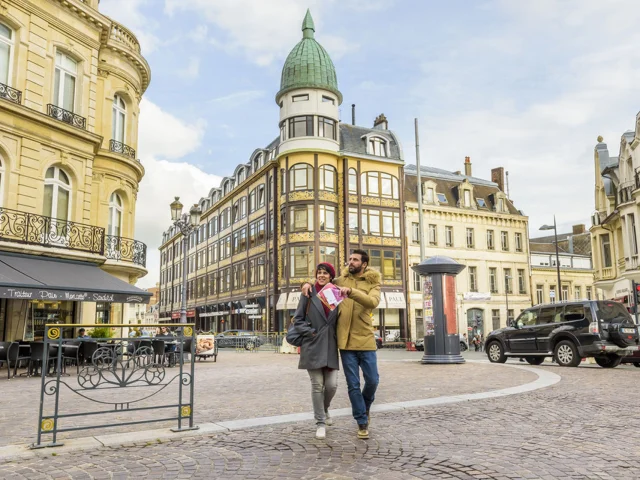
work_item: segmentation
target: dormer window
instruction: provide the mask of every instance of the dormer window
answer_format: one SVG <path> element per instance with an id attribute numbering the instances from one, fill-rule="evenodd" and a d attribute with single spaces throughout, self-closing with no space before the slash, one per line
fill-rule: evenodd
<path id="1" fill-rule="evenodd" d="M 440 204 L 444 203 L 444 204 L 448 203 L 448 201 L 445 195 L 446 194 L 441 193 L 437 193 L 437 197 Z"/>
<path id="2" fill-rule="evenodd" d="M 464 194 L 463 195 L 464 201 L 463 206 L 466 208 L 470 208 L 471 206 L 471 194 L 470 190 L 464 190 Z"/>
<path id="3" fill-rule="evenodd" d="M 263 164 L 263 157 L 262 153 L 260 153 L 254 158 L 253 165 L 253 171 L 254 173 L 258 171 L 262 166 Z"/>
<path id="4" fill-rule="evenodd" d="M 245 180 L 246 176 L 245 170 L 243 169 L 241 169 L 238 173 L 236 178 L 237 182 L 237 184 L 239 184 Z"/>
<path id="5" fill-rule="evenodd" d="M 387 141 L 379 137 L 371 137 L 368 142 L 368 149 L 369 149 L 368 153 L 373 155 L 387 157 Z"/>
<path id="6" fill-rule="evenodd" d="M 307 94 L 302 94 L 300 95 L 296 95 L 292 96 L 292 102 L 308 101 L 309 99 L 309 95 Z"/>
<path id="7" fill-rule="evenodd" d="M 485 200 L 481 198 L 476 198 L 477 203 L 480 208 L 486 208 L 487 205 L 486 204 Z"/>
<path id="8" fill-rule="evenodd" d="M 505 208 L 504 207 L 504 200 L 503 198 L 499 198 L 498 201 L 497 211 L 500 212 L 504 212 Z"/>
<path id="9" fill-rule="evenodd" d="M 435 190 L 432 188 L 427 188 L 426 191 L 425 201 L 428 203 L 433 204 L 435 203 Z"/>

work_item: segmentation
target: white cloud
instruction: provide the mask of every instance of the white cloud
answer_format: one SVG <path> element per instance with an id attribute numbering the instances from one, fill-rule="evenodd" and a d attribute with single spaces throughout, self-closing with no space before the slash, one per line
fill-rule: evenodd
<path id="1" fill-rule="evenodd" d="M 311 9 L 316 27 L 318 41 L 325 46 L 331 55 L 337 58 L 355 49 L 357 45 L 326 32 L 322 27 L 323 12 L 336 0 L 323 1 L 311 0 L 304 2 L 297 0 L 190 0 L 186 2 L 182 0 L 165 0 L 165 11 L 170 15 L 183 11 L 193 11 L 227 34 L 227 38 L 210 39 L 209 43 L 230 53 L 241 52 L 251 61 L 262 66 L 270 65 L 275 59 L 285 56 L 301 38 L 301 25 L 307 8 Z M 374 8 L 380 8 L 381 1 L 375 2 Z M 350 4 L 356 3 L 363 0 L 350 0 Z"/>
<path id="2" fill-rule="evenodd" d="M 594 208 L 593 189 L 594 180 L 593 151 L 598 133 L 604 135 L 612 155 L 618 155 L 620 134 L 633 127 L 640 90 L 640 50 L 634 47 L 640 40 L 633 22 L 623 21 L 626 27 L 612 35 L 605 35 L 623 10 L 640 21 L 640 15 L 632 2 L 617 1 L 616 7 L 597 1 L 565 1 L 515 2 L 499 0 L 491 6 L 509 16 L 502 29 L 492 29 L 490 37 L 466 39 L 451 48 L 456 54 L 453 60 L 447 57 L 451 49 L 423 64 L 424 76 L 414 84 L 413 94 L 425 100 L 416 110 L 430 113 L 421 118 L 422 163 L 461 171 L 464 156 L 471 155 L 474 175 L 488 179 L 491 167 L 504 166 L 510 173 L 510 193 L 517 206 L 529 215 L 532 234 L 555 213 L 564 231 L 572 224 L 587 222 Z M 446 98 L 435 112 L 432 100 Z M 475 49 L 479 45 L 489 46 L 480 56 Z M 553 50 L 542 50 L 541 45 L 554 45 Z M 411 145 L 405 145 L 405 152 L 412 152 Z M 515 37 L 521 41 L 514 47 L 512 42 Z M 577 11 L 577 18 L 569 18 Z M 412 153 L 406 158 L 412 162 Z"/>
<path id="3" fill-rule="evenodd" d="M 142 99 L 139 128 L 139 151 L 140 155 L 168 159 L 178 159 L 196 150 L 201 144 L 206 126 L 206 120 L 198 119 L 189 124 L 164 111 L 147 99 Z"/>
<path id="4" fill-rule="evenodd" d="M 203 42 L 207 40 L 208 31 L 208 27 L 205 25 L 199 25 L 188 34 L 188 39 L 189 38 L 195 42 L 199 43 Z"/>
<path id="5" fill-rule="evenodd" d="M 196 78 L 199 76 L 200 60 L 196 57 L 191 57 L 188 62 L 185 68 L 181 69 L 177 71 L 177 75 L 185 79 L 189 79 L 191 80 Z"/>
<path id="6" fill-rule="evenodd" d="M 209 103 L 217 104 L 218 108 L 230 106 L 236 108 L 241 105 L 247 104 L 264 96 L 265 92 L 261 90 L 246 90 L 235 92 L 219 97 L 210 100 Z"/>
<path id="7" fill-rule="evenodd" d="M 141 107 L 139 150 L 141 154 L 141 161 L 145 168 L 145 176 L 140 184 L 136 208 L 136 238 L 147 245 L 147 263 L 148 275 L 138 282 L 138 286 L 144 288 L 154 286 L 159 279 L 159 254 L 158 249 L 162 239 L 162 233 L 171 225 L 169 207 L 175 196 L 179 196 L 186 209 L 208 193 L 210 189 L 219 185 L 221 178 L 207 173 L 196 166 L 183 162 L 168 161 L 178 159 L 196 150 L 201 146 L 204 133 L 204 122 L 197 120 L 191 125 L 164 111 L 147 99 L 142 101 Z"/>

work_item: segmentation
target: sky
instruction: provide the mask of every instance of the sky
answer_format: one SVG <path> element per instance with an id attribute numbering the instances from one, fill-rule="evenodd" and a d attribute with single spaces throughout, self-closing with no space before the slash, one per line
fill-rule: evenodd
<path id="1" fill-rule="evenodd" d="M 169 203 L 178 195 L 185 206 L 197 202 L 258 148 L 268 145 L 278 134 L 278 109 L 274 97 L 279 88 L 281 70 L 287 55 L 301 37 L 301 24 L 307 7 L 311 10 L 316 25 L 316 38 L 333 59 L 344 100 L 341 109 L 342 121 L 351 122 L 351 104 L 356 103 L 356 124 L 372 127 L 375 116 L 384 113 L 401 140 L 406 163 L 415 163 L 414 117 L 419 119 L 421 164 L 452 170 L 462 170 L 465 155 L 471 157 L 474 176 L 489 179 L 491 168 L 502 166 L 509 172 L 509 197 L 529 218 L 531 234 L 536 237 L 539 227 L 556 217 L 561 233 L 582 222 L 588 226 L 594 207 L 594 172 L 593 149 L 600 134 L 616 157 L 622 133 L 633 128 L 640 105 L 640 11 L 633 0 L 446 0 L 101 0 L 100 10 L 135 32 L 153 74 L 141 105 L 138 155 L 147 172 L 140 186 L 136 210 L 136 238 L 148 244 L 147 267 L 150 273 L 137 283 L 146 289 L 159 280 L 159 251 L 162 232 L 170 226 Z"/>

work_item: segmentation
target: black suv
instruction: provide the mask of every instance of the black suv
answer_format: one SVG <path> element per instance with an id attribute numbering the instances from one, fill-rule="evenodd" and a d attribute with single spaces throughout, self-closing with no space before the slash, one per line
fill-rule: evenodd
<path id="1" fill-rule="evenodd" d="M 485 350 L 490 361 L 496 363 L 504 363 L 508 357 L 524 357 L 529 364 L 540 365 L 546 357 L 552 356 L 558 365 L 574 367 L 579 365 L 583 357 L 593 357 L 598 365 L 605 368 L 613 368 L 619 365 L 624 357 L 638 350 L 640 342 L 637 328 L 623 304 L 610 301 L 577 301 L 535 306 L 523 311 L 518 318 L 507 327 L 492 332 L 486 337 Z"/>

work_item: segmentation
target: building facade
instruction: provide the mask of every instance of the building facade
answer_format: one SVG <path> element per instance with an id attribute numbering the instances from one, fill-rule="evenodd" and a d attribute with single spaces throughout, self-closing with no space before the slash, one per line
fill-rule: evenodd
<path id="1" fill-rule="evenodd" d="M 362 248 L 370 253 L 372 267 L 380 270 L 383 277 L 383 291 L 401 295 L 404 307 L 406 250 L 403 243 L 403 159 L 401 147 L 383 114 L 375 120 L 373 129 L 340 122 L 339 110 L 343 97 L 338 88 L 336 72 L 330 57 L 314 37 L 315 27 L 308 11 L 302 26 L 303 38 L 292 50 L 283 66 L 280 89 L 275 98 L 280 113 L 279 136 L 266 146 L 253 151 L 248 159 L 198 203 L 202 211 L 200 227 L 190 236 L 186 252 L 181 235 L 174 227 L 165 232 L 161 248 L 160 321 L 179 318 L 183 256 L 188 256 L 187 287 L 187 316 L 196 320 L 199 330 L 219 332 L 235 328 L 262 331 L 284 331 L 298 302 L 301 284 L 312 278 L 317 263 L 328 261 L 340 271 L 353 248 Z M 385 323 L 400 331 L 406 328 L 405 309 L 385 302 L 376 311 L 374 323 L 382 329 Z"/>
<path id="2" fill-rule="evenodd" d="M 421 189 L 417 183 L 417 168 L 413 165 L 405 166 L 405 211 L 409 266 L 420 263 L 419 215 L 417 193 L 422 190 L 425 253 L 427 257 L 438 255 L 448 256 L 465 265 L 465 269 L 456 277 L 458 331 L 469 335 L 484 334 L 506 325 L 508 318 L 513 319 L 524 309 L 531 305 L 528 239 L 528 218 L 514 206 L 503 191 L 503 168 L 493 169 L 491 181 L 473 177 L 471 161 L 467 156 L 464 164 L 465 174 L 428 167 L 421 167 Z M 409 288 L 410 293 L 409 322 L 412 339 L 422 338 L 424 334 L 424 322 L 422 302 L 422 284 L 419 276 L 412 272 Z"/>
<path id="3" fill-rule="evenodd" d="M 624 303 L 629 307 L 633 307 L 632 281 L 640 282 L 640 273 L 638 257 L 638 226 L 640 194 L 640 157 L 638 147 L 640 143 L 640 112 L 635 118 L 635 129 L 622 133 L 618 156 L 610 156 L 607 144 L 599 137 L 594 150 L 595 182 L 595 211 L 592 216 L 591 237 L 595 275 L 595 285 L 599 299 L 614 299 Z"/>
<path id="4" fill-rule="evenodd" d="M 538 237 L 530 239 L 532 300 L 534 304 L 554 303 L 560 301 L 591 299 L 595 299 L 594 280 L 594 273 L 591 252 L 591 238 L 584 225 L 575 225 L 571 234 L 558 234 L 558 255 L 560 263 L 560 276 L 561 288 L 558 287 L 557 263 L 555 241 L 555 236 Z"/>
<path id="5" fill-rule="evenodd" d="M 129 302 L 146 301 L 148 294 L 132 286 L 146 271 L 146 245 L 134 240 L 136 196 L 145 169 L 137 158 L 139 102 L 150 81 L 150 70 L 135 36 L 123 26 L 98 11 L 98 0 L 26 0 L 18 2 L 0 2 L 0 250 L 2 275 L 7 277 L 0 283 L 0 337 L 5 340 L 40 338 L 45 322 L 120 322 L 128 317 L 125 311 Z"/>

